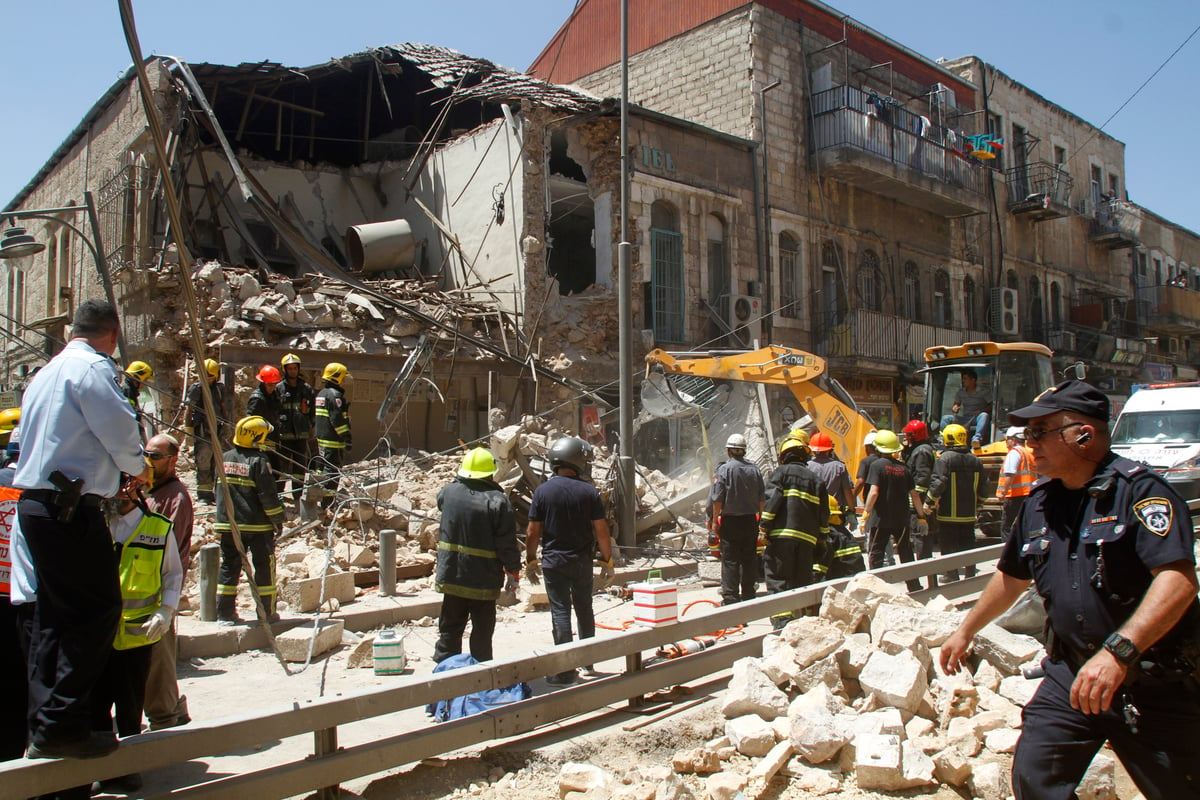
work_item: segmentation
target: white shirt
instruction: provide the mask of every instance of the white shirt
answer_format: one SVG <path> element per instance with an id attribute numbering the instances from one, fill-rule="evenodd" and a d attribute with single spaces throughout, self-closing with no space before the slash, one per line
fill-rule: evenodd
<path id="1" fill-rule="evenodd" d="M 21 429 L 22 451 L 14 482 L 18 489 L 56 489 L 49 479 L 49 474 L 58 469 L 69 479 L 83 478 L 83 493 L 109 497 L 118 492 L 121 472 L 137 476 L 145 470 L 134 410 L 121 391 L 119 374 L 112 359 L 98 352 L 81 339 L 74 339 L 35 376 L 23 395 Z"/>
<path id="2" fill-rule="evenodd" d="M 162 565 L 162 605 L 177 609 L 182 588 L 183 576 L 182 566 L 174 536 L 168 534 Z M 131 511 L 110 521 L 110 531 L 114 542 L 123 545 L 131 536 L 143 518 L 143 511 L 135 506 Z"/>
<path id="3" fill-rule="evenodd" d="M 12 514 L 10 526 L 10 552 L 11 562 L 10 585 L 10 601 L 13 606 L 36 602 L 37 579 L 28 545 L 20 529 L 18 514 Z"/>

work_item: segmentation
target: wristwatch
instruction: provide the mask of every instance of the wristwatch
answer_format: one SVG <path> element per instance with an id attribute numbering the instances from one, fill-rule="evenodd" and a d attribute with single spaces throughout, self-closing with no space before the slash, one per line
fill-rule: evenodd
<path id="1" fill-rule="evenodd" d="M 1118 633 L 1114 632 L 1104 641 L 1103 645 L 1120 663 L 1129 668 L 1141 657 L 1141 653 L 1132 641 Z"/>

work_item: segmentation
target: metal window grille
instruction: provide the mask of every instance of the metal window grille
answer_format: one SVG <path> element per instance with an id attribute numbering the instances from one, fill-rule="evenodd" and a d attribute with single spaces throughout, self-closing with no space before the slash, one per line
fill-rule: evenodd
<path id="1" fill-rule="evenodd" d="M 779 255 L 781 283 L 780 290 L 780 315 L 789 318 L 800 318 L 801 283 L 799 251 L 794 242 L 787 238 L 781 238 Z"/>
<path id="2" fill-rule="evenodd" d="M 657 229 L 651 229 L 652 258 L 652 293 L 653 329 L 656 342 L 681 343 L 685 341 L 684 308 L 685 289 L 682 255 L 682 234 L 675 232 Z"/>

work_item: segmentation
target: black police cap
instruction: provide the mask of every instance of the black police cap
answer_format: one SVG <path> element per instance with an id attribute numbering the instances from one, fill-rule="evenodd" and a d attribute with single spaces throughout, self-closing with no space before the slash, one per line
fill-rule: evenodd
<path id="1" fill-rule="evenodd" d="M 1048 415 L 1060 411 L 1071 411 L 1106 422 L 1110 420 L 1110 404 L 1108 398 L 1097 388 L 1085 382 L 1077 380 L 1067 380 L 1041 393 L 1031 405 L 1014 411 L 1009 414 L 1009 423 L 1021 426 L 1031 419 Z"/>

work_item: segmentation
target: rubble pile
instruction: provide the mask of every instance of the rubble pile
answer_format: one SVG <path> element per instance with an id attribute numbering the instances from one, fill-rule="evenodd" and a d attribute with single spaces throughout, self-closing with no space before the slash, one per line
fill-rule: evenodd
<path id="1" fill-rule="evenodd" d="M 735 661 L 731 681 L 720 702 L 725 728 L 703 746 L 676 752 L 671 767 L 682 780 L 639 779 L 635 788 L 627 776 L 585 764 L 565 764 L 560 775 L 560 797 L 581 800 L 710 798 L 717 800 L 779 796 L 779 779 L 804 796 L 870 797 L 935 792 L 948 785 L 958 796 L 992 800 L 1009 798 L 1011 761 L 1022 723 L 1021 712 L 1041 680 L 1024 678 L 1021 668 L 1038 665 L 1045 654 L 1038 640 L 990 625 L 977 635 L 973 669 L 946 676 L 938 664 L 939 649 L 965 616 L 940 596 L 923 605 L 907 596 L 902 588 L 863 572 L 841 590 L 827 588 L 817 617 L 800 617 L 763 641 L 763 655 Z M 1097 757 L 1077 795 L 1085 800 L 1114 797 L 1114 760 L 1102 755 Z"/>

